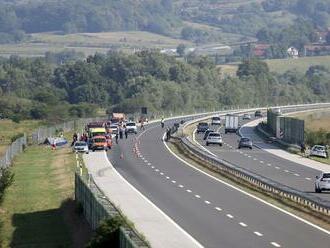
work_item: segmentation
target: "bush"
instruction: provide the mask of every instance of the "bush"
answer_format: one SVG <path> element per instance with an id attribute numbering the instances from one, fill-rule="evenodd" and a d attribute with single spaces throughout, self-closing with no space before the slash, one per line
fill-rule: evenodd
<path id="1" fill-rule="evenodd" d="M 14 182 L 14 175 L 10 170 L 6 168 L 2 168 L 1 170 L 0 168 L 0 176 L 1 174 L 0 181 L 0 203 L 2 203 L 5 193 L 6 189 Z"/>
<path id="2" fill-rule="evenodd" d="M 11 142 L 13 142 L 17 140 L 19 138 L 23 137 L 24 135 L 24 133 L 19 133 L 11 137 Z"/>
<path id="3" fill-rule="evenodd" d="M 114 247 L 118 247 L 119 245 L 119 230 L 120 226 L 125 226 L 126 224 L 124 220 L 121 216 L 117 215 L 109 219 L 104 220 L 96 230 L 94 235 L 89 243 L 86 247 L 89 248 Z"/>

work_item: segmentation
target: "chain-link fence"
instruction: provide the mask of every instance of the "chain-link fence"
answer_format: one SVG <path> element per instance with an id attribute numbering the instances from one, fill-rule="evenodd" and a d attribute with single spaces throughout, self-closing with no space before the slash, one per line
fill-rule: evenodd
<path id="1" fill-rule="evenodd" d="M 77 172 L 75 175 L 75 200 L 82 205 L 84 215 L 93 230 L 97 228 L 102 220 L 112 217 L 116 215 L 120 215 L 119 211 L 115 208 L 113 204 L 106 198 L 101 190 L 97 186 L 93 180 L 92 176 L 80 176 Z M 140 239 L 138 235 L 129 227 L 121 227 L 119 235 L 119 242 L 118 247 L 123 248 L 136 248 L 149 247 L 146 242 Z"/>
<path id="2" fill-rule="evenodd" d="M 78 131 L 84 128 L 84 126 L 90 122 L 98 121 L 102 121 L 106 119 L 103 118 L 83 118 L 85 119 L 80 119 L 72 121 L 70 121 L 50 127 L 41 127 L 32 133 L 31 140 L 28 141 L 34 144 L 39 144 L 43 143 L 46 139 L 46 138 L 54 136 L 59 132 L 61 131 L 66 132 L 75 130 Z"/>
<path id="3" fill-rule="evenodd" d="M 0 158 L 0 168 L 6 168 L 10 166 L 15 155 L 16 155 L 22 152 L 27 144 L 27 138 L 25 134 L 23 134 L 25 135 L 15 140 L 7 149 L 4 156 Z"/>

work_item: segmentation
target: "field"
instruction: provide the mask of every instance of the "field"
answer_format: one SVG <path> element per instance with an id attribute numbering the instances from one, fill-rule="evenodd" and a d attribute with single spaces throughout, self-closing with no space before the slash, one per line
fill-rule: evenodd
<path id="1" fill-rule="evenodd" d="M 313 57 L 303 57 L 296 59 L 279 59 L 265 60 L 269 67 L 270 71 L 279 73 L 281 74 L 289 70 L 297 70 L 298 72 L 305 73 L 308 69 L 311 66 L 316 65 L 320 65 L 324 66 L 330 70 L 330 56 L 317 56 Z M 235 76 L 238 68 L 238 64 L 227 64 L 225 65 L 221 65 L 217 66 L 222 69 L 221 70 L 222 74 L 229 76 Z"/>
<path id="2" fill-rule="evenodd" d="M 308 112 L 300 114 L 294 116 L 300 119 L 305 120 L 305 127 L 307 130 L 316 131 L 322 129 L 326 131 L 330 132 L 330 109 L 328 110 L 324 111 L 319 111 L 311 113 Z"/>
<path id="3" fill-rule="evenodd" d="M 298 71 L 303 73 L 306 72 L 309 67 L 315 65 L 322 65 L 329 69 L 330 69 L 330 56 L 316 56 L 314 57 L 303 57 L 296 59 L 281 59 L 265 60 L 265 61 L 268 65 L 271 71 L 275 72 L 282 73 L 286 72 L 288 70 L 292 70 L 296 69 Z"/>
<path id="4" fill-rule="evenodd" d="M 75 205 L 73 201 L 75 160 L 73 155 L 69 148 L 64 148 L 53 151 L 49 147 L 43 146 L 34 146 L 27 148 L 26 152 L 16 158 L 12 170 L 15 174 L 15 181 L 13 185 L 9 187 L 3 203 L 0 208 L 1 212 L 3 225 L 0 230 L 0 247 L 83 247 L 90 236 L 90 230 L 84 219 L 75 212 Z"/>
<path id="5" fill-rule="evenodd" d="M 11 138 L 21 133 L 25 133 L 29 134 L 39 126 L 43 125 L 42 121 L 31 120 L 21 121 L 20 123 L 16 123 L 10 120 L 0 120 L 0 156 L 2 156 L 5 151 L 7 147 L 11 142 Z"/>
<path id="6" fill-rule="evenodd" d="M 26 56 L 43 56 L 46 51 L 58 52 L 67 49 L 73 49 L 77 51 L 82 52 L 86 55 L 97 53 L 95 52 L 105 53 L 112 48 L 119 48 L 123 50 L 128 50 L 148 48 L 176 48 L 181 43 L 188 45 L 192 45 L 192 43 L 184 40 L 172 38 L 147 32 L 133 31 L 131 32 L 114 32 L 92 33 L 81 33 L 64 35 L 55 33 L 39 33 L 31 34 L 31 38 L 26 42 L 19 44 L 14 44 L 0 45 L 0 55 L 3 56 L 17 55 Z"/>

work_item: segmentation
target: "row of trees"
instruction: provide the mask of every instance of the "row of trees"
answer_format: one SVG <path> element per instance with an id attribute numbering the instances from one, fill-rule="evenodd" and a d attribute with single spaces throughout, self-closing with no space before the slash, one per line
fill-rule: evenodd
<path id="1" fill-rule="evenodd" d="M 189 111 L 219 108 L 225 106 L 243 106 L 260 104 L 264 105 L 319 101 L 329 99 L 330 91 L 329 71 L 323 67 L 311 67 L 304 75 L 297 72 L 288 72 L 282 75 L 272 74 L 265 63 L 257 60 L 246 60 L 240 66 L 236 77 L 222 79 L 217 69 L 212 61 L 206 57 L 188 57 L 186 62 L 181 62 L 172 57 L 155 52 L 144 51 L 130 55 L 112 52 L 106 55 L 97 54 L 89 57 L 84 61 L 68 62 L 58 66 L 51 64 L 44 58 L 31 59 L 14 57 L 0 61 L 0 112 L 7 117 L 36 118 L 47 118 L 54 121 L 64 119 L 70 116 L 85 116 L 92 115 L 98 106 L 114 111 L 137 112 L 143 106 L 148 107 L 150 111 Z"/>
<path id="2" fill-rule="evenodd" d="M 26 38 L 25 33 L 60 31 L 65 33 L 88 32 L 113 31 L 132 30 L 144 30 L 163 34 L 167 34 L 171 28 L 177 24 L 179 20 L 173 13 L 172 0 L 158 0 L 138 1 L 132 0 L 110 1 L 98 0 L 100 1 L 82 0 L 60 1 L 21 1 L 17 3 L 4 0 L 0 0 L 0 43 L 17 42 L 21 41 Z"/>

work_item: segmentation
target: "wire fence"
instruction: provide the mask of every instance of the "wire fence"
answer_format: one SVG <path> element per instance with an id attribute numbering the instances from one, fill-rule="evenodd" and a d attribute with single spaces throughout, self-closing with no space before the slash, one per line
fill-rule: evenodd
<path id="1" fill-rule="evenodd" d="M 82 176 L 77 173 L 75 175 L 75 200 L 81 204 L 83 211 L 85 217 L 88 222 L 94 231 L 99 225 L 101 221 L 121 214 L 109 200 L 104 195 L 102 191 L 98 188 L 93 179 L 92 176 L 82 175 Z M 113 246 L 115 247 L 124 248 L 145 248 L 149 247 L 147 243 L 141 239 L 135 231 L 131 228 L 122 226 L 119 231 L 119 244 Z"/>
<path id="2" fill-rule="evenodd" d="M 25 135 L 15 140 L 7 149 L 5 153 L 0 159 L 0 168 L 7 168 L 11 165 L 12 161 L 15 156 L 16 155 L 22 152 L 25 148 L 27 144 L 27 138 L 25 134 L 23 134 Z"/>

